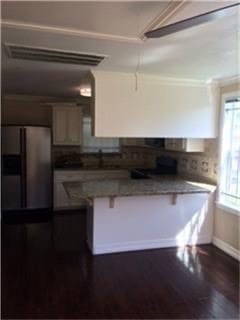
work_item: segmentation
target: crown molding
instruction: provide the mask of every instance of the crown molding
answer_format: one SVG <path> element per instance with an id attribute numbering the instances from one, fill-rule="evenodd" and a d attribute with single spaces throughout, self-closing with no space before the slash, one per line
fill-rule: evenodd
<path id="1" fill-rule="evenodd" d="M 182 86 L 201 87 L 207 87 L 207 85 L 206 81 L 202 80 L 186 78 L 180 78 L 163 76 L 159 76 L 154 74 L 142 73 L 138 73 L 137 76 L 140 81 L 142 81 L 146 80 L 150 83 L 158 83 L 168 85 Z M 111 71 L 91 70 L 91 74 L 92 73 L 94 77 L 102 76 L 109 77 L 114 77 L 116 76 L 124 78 L 125 76 L 126 78 L 133 77 L 135 80 L 136 74 L 137 73 L 127 73 Z"/>
<path id="2" fill-rule="evenodd" d="M 27 23 L 13 20 L 4 20 L 4 18 L 1 22 L 2 27 L 18 29 L 23 29 L 25 30 L 47 32 L 65 35 L 77 36 L 79 37 L 97 39 L 114 41 L 131 43 L 140 44 L 144 41 L 136 37 L 128 37 L 94 32 L 82 30 L 71 28 L 64 28 L 53 26 L 35 24 L 31 23 Z"/>
<path id="3" fill-rule="evenodd" d="M 238 83 L 239 83 L 239 88 L 240 86 L 240 75 L 235 75 L 235 76 L 223 78 L 221 79 L 217 79 L 217 81 L 220 87 L 226 86 L 228 85 L 232 85 Z"/>

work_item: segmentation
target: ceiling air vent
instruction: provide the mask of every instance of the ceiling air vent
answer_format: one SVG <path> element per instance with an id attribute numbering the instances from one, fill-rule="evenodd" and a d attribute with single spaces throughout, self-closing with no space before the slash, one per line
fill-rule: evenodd
<path id="1" fill-rule="evenodd" d="M 55 50 L 42 48 L 24 46 L 12 44 L 5 44 L 8 54 L 10 58 L 19 59 L 39 61 L 57 63 L 74 64 L 92 66 L 97 66 L 106 56 L 75 52 Z"/>

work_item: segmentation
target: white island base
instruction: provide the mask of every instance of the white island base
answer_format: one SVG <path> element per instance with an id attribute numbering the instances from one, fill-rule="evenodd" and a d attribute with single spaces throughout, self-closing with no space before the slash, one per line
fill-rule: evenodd
<path id="1" fill-rule="evenodd" d="M 92 206 L 88 208 L 87 225 L 87 239 L 90 250 L 94 254 L 101 254 L 158 248 L 174 247 L 178 247 L 186 245 L 205 244 L 212 242 L 213 214 L 213 193 L 196 193 L 194 194 L 160 195 L 133 196 L 108 198 L 110 197 L 98 198 L 94 198 Z"/>

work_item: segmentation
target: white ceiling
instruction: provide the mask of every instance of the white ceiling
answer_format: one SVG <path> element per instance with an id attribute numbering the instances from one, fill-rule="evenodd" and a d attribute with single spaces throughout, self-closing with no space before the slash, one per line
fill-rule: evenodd
<path id="1" fill-rule="evenodd" d="M 117 2 L 113 4 L 106 2 L 76 2 L 71 1 L 57 2 L 34 2 L 29 3 L 25 2 L 16 3 L 16 2 L 3 5 L 3 15 L 4 19 L 22 21 L 30 23 L 55 27 L 69 28 L 107 34 L 110 34 L 129 37 L 136 37 L 140 31 L 142 26 L 145 26 L 155 15 L 166 7 L 169 1 L 155 2 L 148 1 L 138 2 Z"/>
<path id="2" fill-rule="evenodd" d="M 4 2 L 2 4 L 2 42 L 56 49 L 109 55 L 97 68 L 101 70 L 106 70 L 128 72 L 135 72 L 138 61 L 140 59 L 140 72 L 152 73 L 167 76 L 207 80 L 211 78 L 221 78 L 230 77 L 238 74 L 238 29 L 239 13 L 238 9 L 231 10 L 231 17 L 226 18 L 187 30 L 159 39 L 141 41 L 140 36 L 158 17 L 163 25 L 230 4 L 230 1 L 212 2 L 188 2 L 180 7 L 178 11 L 165 21 L 161 19 L 165 16 L 164 10 L 173 9 L 182 2 L 173 3 L 169 1 L 88 2 L 54 2 L 21 2 Z M 3 49 L 2 61 L 3 81 L 3 88 L 6 93 L 15 94 L 47 95 L 56 96 L 77 97 L 79 93 L 79 87 L 83 77 L 89 69 L 87 67 L 9 59 Z"/>

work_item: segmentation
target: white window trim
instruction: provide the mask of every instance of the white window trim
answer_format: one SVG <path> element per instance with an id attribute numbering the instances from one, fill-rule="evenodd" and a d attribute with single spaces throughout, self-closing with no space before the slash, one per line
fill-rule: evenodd
<path id="1" fill-rule="evenodd" d="M 218 160 L 219 164 L 218 177 L 218 185 L 219 186 L 221 179 L 222 158 L 221 156 L 222 154 L 222 148 L 223 128 L 224 118 L 225 104 L 226 100 L 231 99 L 229 98 L 239 97 L 240 95 L 240 91 L 236 91 L 232 92 L 226 93 L 222 95 L 221 100 L 219 128 L 219 132 L 218 153 Z M 217 190 L 217 199 L 216 204 L 217 208 L 223 209 L 225 211 L 231 214 L 235 215 L 240 216 L 240 210 L 234 207 L 232 207 L 220 200 L 220 188 L 218 187 Z"/>

